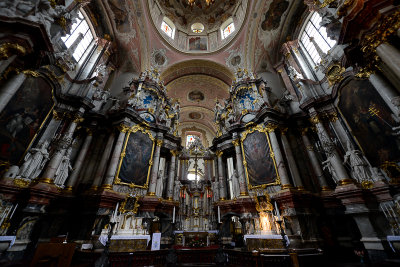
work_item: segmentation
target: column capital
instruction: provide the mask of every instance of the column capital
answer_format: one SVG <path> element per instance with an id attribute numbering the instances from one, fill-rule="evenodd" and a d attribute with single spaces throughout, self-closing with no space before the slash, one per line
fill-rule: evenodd
<path id="1" fill-rule="evenodd" d="M 124 124 L 119 124 L 121 125 L 117 125 L 119 126 L 117 127 L 120 132 L 127 133 L 125 132 L 129 131 L 130 127 L 129 127 Z"/>
<path id="2" fill-rule="evenodd" d="M 54 108 L 53 111 L 53 118 L 56 120 L 62 120 L 64 118 L 64 114 L 60 112 L 57 112 Z"/>
<path id="3" fill-rule="evenodd" d="M 223 153 L 224 152 L 218 150 L 214 153 L 218 156 L 216 157 L 221 157 Z"/>
<path id="4" fill-rule="evenodd" d="M 159 147 L 161 147 L 163 143 L 163 140 L 157 139 L 156 141 L 156 145 Z"/>
<path id="5" fill-rule="evenodd" d="M 321 123 L 321 119 L 319 115 L 317 114 L 314 115 L 309 118 L 311 119 L 309 119 L 312 124 L 316 124 Z"/>
<path id="6" fill-rule="evenodd" d="M 289 127 L 280 127 L 280 130 L 282 135 L 286 135 L 288 128 Z"/>
<path id="7" fill-rule="evenodd" d="M 266 129 L 268 132 L 269 133 L 274 132 L 275 130 L 278 126 L 277 124 L 269 123 L 268 123 L 266 127 Z"/>
<path id="8" fill-rule="evenodd" d="M 172 155 L 176 157 L 179 153 L 180 152 L 176 150 L 172 150 L 170 151 Z"/>
<path id="9" fill-rule="evenodd" d="M 232 143 L 235 147 L 240 145 L 240 139 L 239 138 L 234 140 L 233 139 Z"/>
<path id="10" fill-rule="evenodd" d="M 336 122 L 338 119 L 338 114 L 335 110 L 334 112 L 331 112 L 327 114 L 328 116 L 329 121 L 332 122 Z"/>
<path id="11" fill-rule="evenodd" d="M 306 127 L 304 128 L 299 129 L 299 130 L 301 134 L 301 136 L 305 136 L 307 133 L 309 129 L 309 128 Z"/>

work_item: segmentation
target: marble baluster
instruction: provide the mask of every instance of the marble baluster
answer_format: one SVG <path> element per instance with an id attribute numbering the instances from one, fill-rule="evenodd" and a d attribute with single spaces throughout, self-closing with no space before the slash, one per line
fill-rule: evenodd
<path id="1" fill-rule="evenodd" d="M 104 182 L 102 186 L 103 188 L 108 189 L 112 189 L 112 187 L 115 177 L 119 162 L 121 156 L 121 152 L 123 147 L 126 134 L 129 129 L 130 128 L 122 124 L 119 128 L 120 133 L 119 134 L 113 150 L 109 165 L 108 166 Z"/>
<path id="2" fill-rule="evenodd" d="M 93 138 L 93 134 L 92 134 L 91 130 L 88 130 L 88 133 L 77 158 L 74 165 L 73 171 L 67 183 L 65 190 L 70 191 L 72 191 L 73 187 L 75 186 L 81 170 L 83 165 L 84 160 L 86 156 L 91 143 Z"/>
<path id="3" fill-rule="evenodd" d="M 172 153 L 169 170 L 169 174 L 167 186 L 167 199 L 169 200 L 173 200 L 173 196 L 175 179 L 175 175 L 176 159 L 177 154 L 178 156 L 178 151 L 174 150 L 170 152 Z"/>
<path id="4" fill-rule="evenodd" d="M 226 200 L 227 195 L 226 182 L 225 180 L 223 167 L 222 156 L 223 152 L 221 151 L 217 151 L 216 153 L 218 160 L 218 175 L 219 183 L 220 189 L 219 187 L 220 193 L 220 200 Z"/>
<path id="5" fill-rule="evenodd" d="M 293 187 L 290 182 L 287 172 L 282 153 L 279 146 L 278 140 L 276 135 L 275 130 L 278 126 L 271 124 L 270 123 L 267 127 L 272 149 L 272 152 L 275 158 L 276 165 L 278 173 L 280 177 L 281 185 L 281 189 L 288 189 Z"/>
<path id="6" fill-rule="evenodd" d="M 26 75 L 22 72 L 18 74 L 13 76 L 13 77 L 6 81 L 6 82 L 0 89 L 0 112 L 2 112 L 9 102 L 24 82 L 26 78 Z"/>
<path id="7" fill-rule="evenodd" d="M 245 178 L 245 174 L 243 164 L 242 153 L 240 144 L 240 140 L 236 132 L 235 134 L 234 132 L 233 137 L 234 141 L 232 143 L 234 144 L 236 157 L 236 165 L 238 173 L 239 186 L 240 192 L 240 196 L 248 196 L 246 179 Z"/>
<path id="8" fill-rule="evenodd" d="M 116 133 L 112 132 L 109 137 L 106 145 L 101 159 L 96 171 L 94 180 L 92 186 L 92 190 L 97 190 L 99 186 L 101 186 L 104 175 L 107 165 L 108 160 L 109 160 L 113 145 L 115 138 L 115 134 Z"/>
<path id="9" fill-rule="evenodd" d="M 304 190 L 304 188 L 298 168 L 291 149 L 290 144 L 287 138 L 286 134 L 287 128 L 280 131 L 282 133 L 281 137 L 283 149 L 285 153 L 288 164 L 288 167 L 292 176 L 294 185 L 298 190 Z"/>
<path id="10" fill-rule="evenodd" d="M 151 196 L 155 196 L 156 186 L 158 173 L 161 147 L 163 143 L 162 137 L 163 139 L 163 135 L 162 133 L 158 133 L 157 135 L 156 146 L 155 151 L 153 157 L 153 163 L 151 171 L 150 179 L 150 183 L 149 188 L 147 195 Z"/>
<path id="11" fill-rule="evenodd" d="M 306 128 L 301 131 L 301 133 L 303 142 L 305 146 L 312 166 L 315 174 L 316 175 L 319 182 L 319 186 L 320 186 L 322 191 L 327 191 L 331 190 L 328 186 L 326 179 L 324 175 L 316 154 L 315 153 L 314 149 L 307 135 L 307 128 Z"/>

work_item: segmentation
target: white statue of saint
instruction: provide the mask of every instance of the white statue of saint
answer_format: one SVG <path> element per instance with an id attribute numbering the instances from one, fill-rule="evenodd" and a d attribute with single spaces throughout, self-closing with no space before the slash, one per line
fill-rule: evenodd
<path id="1" fill-rule="evenodd" d="M 69 173 L 72 169 L 72 167 L 70 163 L 70 157 L 72 149 L 72 147 L 69 147 L 62 158 L 61 162 L 57 169 L 55 176 L 55 180 L 54 183 L 59 186 L 63 186 L 65 182 L 68 177 Z"/>
<path id="2" fill-rule="evenodd" d="M 44 141 L 44 142 L 40 144 L 39 148 L 33 148 L 29 150 L 24 159 L 24 162 L 20 169 L 18 174 L 17 178 L 23 177 L 22 178 L 34 179 L 39 175 L 43 168 L 49 158 L 49 154 L 47 151 L 48 141 Z"/>
<path id="3" fill-rule="evenodd" d="M 333 167 L 331 160 L 332 160 L 332 157 L 328 157 L 328 159 L 322 162 L 323 167 L 324 171 L 326 168 L 331 175 L 335 182 L 336 183 L 340 182 L 339 181 L 339 179 L 336 172 Z"/>
<path id="4" fill-rule="evenodd" d="M 175 183 L 174 188 L 174 192 L 173 197 L 174 201 L 179 201 L 179 193 L 181 188 L 181 184 L 180 181 L 176 180 Z"/>
<path id="5" fill-rule="evenodd" d="M 213 197 L 213 201 L 215 202 L 219 201 L 219 185 L 218 181 L 214 181 L 212 184 Z"/>
<path id="6" fill-rule="evenodd" d="M 344 163 L 349 163 L 351 170 L 352 177 L 360 183 L 367 180 L 370 180 L 370 176 L 368 172 L 368 168 L 369 166 L 367 162 L 365 160 L 361 152 L 353 147 L 349 141 L 347 143 L 347 150 L 344 157 Z"/>
<path id="7" fill-rule="evenodd" d="M 156 193 L 155 191 L 156 196 L 161 197 L 162 197 L 163 189 L 163 178 L 164 174 L 163 170 L 159 170 L 158 175 L 157 181 L 156 184 Z"/>

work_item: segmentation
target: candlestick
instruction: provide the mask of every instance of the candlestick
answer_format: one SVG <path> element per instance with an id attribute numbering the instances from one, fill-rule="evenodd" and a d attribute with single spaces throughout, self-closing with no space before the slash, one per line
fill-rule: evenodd
<path id="1" fill-rule="evenodd" d="M 218 223 L 221 223 L 220 218 L 220 208 L 218 205 Z"/>
<path id="2" fill-rule="evenodd" d="M 279 221 L 281 219 L 280 216 L 281 218 L 280 214 L 277 204 L 276 200 L 274 204 L 275 204 L 276 215 L 278 218 Z"/>
<path id="3" fill-rule="evenodd" d="M 118 212 L 119 202 L 117 204 L 113 215 L 114 215 L 113 221 L 115 222 L 116 221 L 116 217 Z"/>
<path id="4" fill-rule="evenodd" d="M 173 208 L 173 218 L 172 222 L 175 223 L 175 205 Z"/>

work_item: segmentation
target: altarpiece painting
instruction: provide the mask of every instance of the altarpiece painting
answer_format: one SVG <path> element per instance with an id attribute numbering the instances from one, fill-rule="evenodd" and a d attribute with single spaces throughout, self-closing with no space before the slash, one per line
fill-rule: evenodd
<path id="1" fill-rule="evenodd" d="M 351 80 L 340 89 L 338 108 L 343 117 L 351 129 L 352 134 L 354 135 L 361 148 L 373 166 L 381 166 L 388 162 L 398 162 L 400 159 L 400 139 L 393 135 L 392 128 L 398 125 L 391 116 L 391 112 L 380 95 L 368 80 Z"/>
<path id="2" fill-rule="evenodd" d="M 46 120 L 52 109 L 54 104 L 51 85 L 44 79 L 40 77 L 28 77 L 0 114 L 0 160 L 9 161 L 11 165 L 16 165 L 22 158 L 25 152 L 34 140 L 41 126 Z"/>
<path id="3" fill-rule="evenodd" d="M 117 177 L 124 183 L 132 184 L 137 187 L 148 187 L 148 180 L 151 167 L 150 163 L 152 160 L 153 155 L 154 145 L 153 139 L 150 133 L 143 132 L 137 129 L 133 132 L 130 132 L 126 138 L 125 145 L 124 149 L 122 153 L 123 156 L 120 163 L 120 167 L 118 172 Z"/>
<path id="4" fill-rule="evenodd" d="M 246 131 L 242 138 L 242 144 L 243 158 L 247 165 L 245 169 L 248 182 L 250 188 L 267 186 L 279 183 L 279 177 L 276 170 L 274 158 L 271 155 L 271 151 L 270 142 L 266 130 L 259 126 L 247 132 Z"/>

